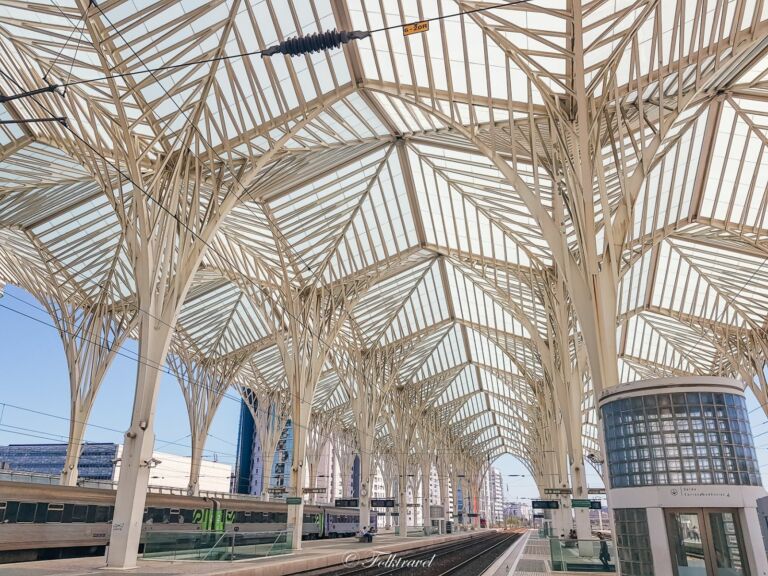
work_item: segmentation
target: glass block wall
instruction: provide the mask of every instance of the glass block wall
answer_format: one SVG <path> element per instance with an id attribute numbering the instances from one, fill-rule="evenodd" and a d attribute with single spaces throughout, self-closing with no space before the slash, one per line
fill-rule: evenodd
<path id="1" fill-rule="evenodd" d="M 614 516 L 616 535 L 615 543 L 622 574 L 626 576 L 654 576 L 653 557 L 650 542 L 646 509 L 630 508 L 614 510 Z"/>
<path id="2" fill-rule="evenodd" d="M 744 398 L 736 394 L 708 392 L 656 394 L 618 399 L 602 405 L 602 413 L 610 484 L 612 488 L 661 485 L 706 484 L 761 485 L 756 455 Z"/>

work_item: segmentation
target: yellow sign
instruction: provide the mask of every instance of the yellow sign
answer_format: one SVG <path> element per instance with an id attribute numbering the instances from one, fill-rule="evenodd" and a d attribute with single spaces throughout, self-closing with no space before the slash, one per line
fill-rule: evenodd
<path id="1" fill-rule="evenodd" d="M 422 33 L 428 31 L 429 27 L 429 21 L 421 21 L 414 23 L 403 25 L 403 35 L 406 36 L 418 33 Z"/>

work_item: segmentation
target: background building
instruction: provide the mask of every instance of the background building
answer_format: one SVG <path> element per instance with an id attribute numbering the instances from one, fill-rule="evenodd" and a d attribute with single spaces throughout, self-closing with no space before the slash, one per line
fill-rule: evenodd
<path id="1" fill-rule="evenodd" d="M 61 474 L 65 459 L 66 444 L 20 444 L 18 445 L 0 446 L 0 469 L 11 471 L 43 474 L 57 477 Z M 78 479 L 84 481 L 118 481 L 123 449 L 123 444 L 107 443 L 84 444 L 78 466 Z M 161 452 L 154 452 L 149 485 L 183 489 L 188 487 L 191 464 L 191 457 Z M 201 463 L 199 486 L 200 491 L 228 492 L 232 475 L 232 465 L 203 459 Z"/>
<path id="2" fill-rule="evenodd" d="M 531 514 L 532 510 L 529 502 L 519 501 L 505 503 L 503 515 L 505 523 L 510 523 L 524 525 L 531 522 L 532 516 Z"/>
<path id="3" fill-rule="evenodd" d="M 261 442 L 250 411 L 245 401 L 241 401 L 240 422 L 237 445 L 238 445 L 234 487 L 235 492 L 245 494 L 262 494 L 262 489 L 264 461 Z M 293 444 L 293 428 L 289 419 L 282 433 L 276 449 L 275 456 L 270 474 L 270 487 L 288 487 L 290 483 L 290 469 L 292 464 Z"/>
<path id="4" fill-rule="evenodd" d="M 503 476 L 499 469 L 491 467 L 486 477 L 485 487 L 487 498 L 487 507 L 486 509 L 488 521 L 493 524 L 502 524 L 504 520 Z"/>

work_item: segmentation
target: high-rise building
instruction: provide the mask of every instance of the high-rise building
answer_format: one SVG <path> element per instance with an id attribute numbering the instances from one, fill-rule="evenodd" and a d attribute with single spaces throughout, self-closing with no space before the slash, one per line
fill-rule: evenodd
<path id="1" fill-rule="evenodd" d="M 254 494 L 261 494 L 263 477 L 264 459 L 261 442 L 258 436 L 258 429 L 255 427 L 253 417 L 245 402 L 241 401 L 240 423 L 238 439 L 238 454 L 235 468 L 236 482 L 236 488 L 237 493 Z M 283 430 L 277 445 L 271 471 L 268 476 L 269 480 L 269 488 L 287 488 L 290 483 L 290 470 L 292 465 L 293 447 L 293 427 L 289 419 Z"/>
<path id="2" fill-rule="evenodd" d="M 501 524 L 504 520 L 503 474 L 497 468 L 491 467 L 486 477 L 487 511 L 487 517 L 489 522 L 493 524 Z"/>

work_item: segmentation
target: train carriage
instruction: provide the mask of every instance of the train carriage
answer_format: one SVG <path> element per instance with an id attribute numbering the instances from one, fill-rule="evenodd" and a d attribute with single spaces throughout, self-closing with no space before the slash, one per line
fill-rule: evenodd
<path id="1" fill-rule="evenodd" d="M 0 563 L 7 562 L 102 554 L 110 536 L 116 491 L 110 489 L 71 487 L 0 481 Z M 162 533 L 176 532 L 183 533 L 220 533 L 226 531 L 277 537 L 287 527 L 287 507 L 285 503 L 261 501 L 253 498 L 224 495 L 220 498 L 184 496 L 149 492 L 146 500 L 140 550 L 147 541 Z M 333 538 L 354 535 L 358 528 L 358 509 L 304 505 L 302 539 Z M 372 511 L 369 525 L 376 527 L 376 513 Z"/>

